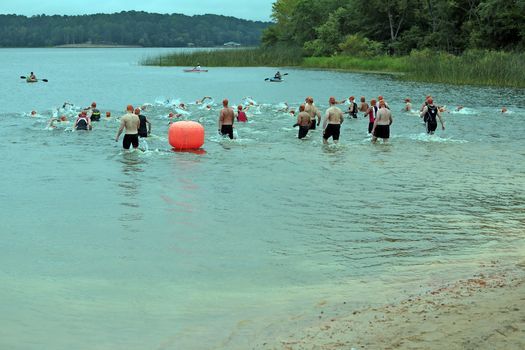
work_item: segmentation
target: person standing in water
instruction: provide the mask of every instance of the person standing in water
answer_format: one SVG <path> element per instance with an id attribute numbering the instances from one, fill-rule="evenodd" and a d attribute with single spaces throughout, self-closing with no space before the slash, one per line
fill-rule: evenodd
<path id="1" fill-rule="evenodd" d="M 138 130 L 140 125 L 140 120 L 138 116 L 134 113 L 134 109 L 132 105 L 128 105 L 126 110 L 127 112 L 121 118 L 121 123 L 114 142 L 118 142 L 119 137 L 125 128 L 125 135 L 123 139 L 123 148 L 128 150 L 132 144 L 135 149 L 139 146 Z"/>
<path id="2" fill-rule="evenodd" d="M 371 134 L 377 114 L 379 108 L 377 107 L 375 98 L 370 101 L 371 104 L 367 111 L 367 114 L 369 117 L 368 134 Z"/>
<path id="3" fill-rule="evenodd" d="M 218 129 L 219 133 L 223 136 L 228 135 L 229 139 L 233 139 L 233 129 L 234 117 L 234 113 L 233 109 L 228 106 L 229 100 L 224 98 L 223 103 L 223 108 L 221 109 L 218 121 Z"/>
<path id="4" fill-rule="evenodd" d="M 242 105 L 238 105 L 237 110 L 237 121 L 240 122 L 247 122 L 248 120 L 245 111 L 248 110 L 249 106 L 248 107 L 243 109 L 243 107 Z"/>
<path id="5" fill-rule="evenodd" d="M 139 118 L 140 124 L 138 130 L 138 136 L 141 138 L 147 138 L 151 133 L 151 124 L 147 117 L 141 114 L 141 109 L 137 108 L 136 108 L 134 112 Z"/>
<path id="6" fill-rule="evenodd" d="M 328 145 L 328 139 L 332 136 L 334 143 L 338 143 L 339 138 L 340 134 L 340 127 L 344 120 L 343 113 L 336 105 L 336 101 L 334 97 L 329 97 L 329 103 L 330 107 L 326 110 L 325 117 L 323 124 L 324 133 L 323 134 L 323 143 Z"/>
<path id="7" fill-rule="evenodd" d="M 87 114 L 90 120 L 93 121 L 100 121 L 101 112 L 97 109 L 97 105 L 96 102 L 92 102 L 91 106 L 87 108 Z"/>
<path id="8" fill-rule="evenodd" d="M 317 108 L 314 104 L 314 100 L 313 97 L 308 96 L 305 100 L 306 104 L 305 105 L 305 110 L 310 116 L 311 120 L 310 124 L 310 128 L 311 130 L 315 130 L 316 129 L 316 125 L 319 126 L 321 121 L 321 114 Z M 317 118 L 317 123 L 316 120 L 316 116 Z"/>
<path id="9" fill-rule="evenodd" d="M 426 124 L 427 129 L 427 133 L 431 135 L 434 133 L 437 128 L 437 120 L 438 118 L 442 126 L 442 130 L 445 130 L 445 128 L 441 113 L 438 108 L 438 107 L 433 104 L 433 98 L 429 97 L 426 101 L 426 106 L 424 106 L 421 113 L 424 117 Z"/>
<path id="10" fill-rule="evenodd" d="M 382 138 L 384 142 L 388 142 L 390 131 L 390 126 L 393 122 L 392 115 L 391 111 L 386 108 L 386 103 L 382 98 L 379 102 L 379 109 L 373 125 L 372 134 L 372 143 L 376 143 L 377 138 Z"/>
<path id="11" fill-rule="evenodd" d="M 91 130 L 91 123 L 89 118 L 87 115 L 86 111 L 82 111 L 78 116 L 75 122 L 74 127 L 76 130 Z"/>
<path id="12" fill-rule="evenodd" d="M 301 104 L 299 108 L 299 112 L 297 118 L 297 122 L 292 126 L 294 127 L 299 126 L 298 139 L 302 139 L 307 135 L 310 128 L 310 116 L 305 110 L 305 105 Z"/>

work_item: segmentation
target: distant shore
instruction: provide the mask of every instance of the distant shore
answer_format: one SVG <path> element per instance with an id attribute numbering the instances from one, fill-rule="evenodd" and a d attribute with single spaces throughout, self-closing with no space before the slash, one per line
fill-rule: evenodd
<path id="1" fill-rule="evenodd" d="M 58 45 L 53 47 L 56 48 L 143 48 L 143 46 L 135 45 L 123 45 L 103 44 L 89 44 L 83 43 L 85 44 L 72 44 Z"/>

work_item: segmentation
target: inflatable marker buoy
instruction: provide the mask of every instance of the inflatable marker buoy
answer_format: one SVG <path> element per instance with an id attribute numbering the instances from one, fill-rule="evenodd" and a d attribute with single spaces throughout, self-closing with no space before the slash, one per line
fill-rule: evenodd
<path id="1" fill-rule="evenodd" d="M 179 121 L 174 123 L 169 127 L 168 134 L 168 139 L 169 143 L 174 149 L 179 150 L 197 149 L 201 147 L 204 143 L 204 127 L 200 123 L 192 121 Z"/>

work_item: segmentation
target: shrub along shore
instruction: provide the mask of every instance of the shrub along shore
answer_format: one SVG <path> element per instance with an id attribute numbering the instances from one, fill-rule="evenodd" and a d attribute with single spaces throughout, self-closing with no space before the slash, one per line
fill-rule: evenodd
<path id="1" fill-rule="evenodd" d="M 525 53 L 512 53 L 499 51 L 477 50 L 469 50 L 460 55 L 454 55 L 446 53 L 439 53 L 431 50 L 413 51 L 409 56 L 386 56 L 360 57 L 341 55 L 329 57 L 303 57 L 301 48 L 243 48 L 186 52 L 150 58 L 143 60 L 142 65 L 167 66 L 195 66 L 198 62 L 201 66 L 212 67 L 247 67 L 254 66 L 311 68 L 324 69 L 337 69 L 352 71 L 396 74 L 400 79 L 414 81 L 443 83 L 461 85 L 465 84 L 519 88 L 525 88 Z"/>

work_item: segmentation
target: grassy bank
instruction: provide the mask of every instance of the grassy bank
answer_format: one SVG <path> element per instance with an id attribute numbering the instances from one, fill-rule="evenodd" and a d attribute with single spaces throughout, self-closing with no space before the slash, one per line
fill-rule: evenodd
<path id="1" fill-rule="evenodd" d="M 301 64 L 302 58 L 300 50 L 268 49 L 257 48 L 244 48 L 240 49 L 224 49 L 200 51 L 186 52 L 161 56 L 147 59 L 140 63 L 144 65 L 167 66 L 194 66 L 198 64 L 208 67 L 240 67 L 263 66 L 297 66 Z"/>
<path id="2" fill-rule="evenodd" d="M 239 49 L 213 50 L 173 54 L 145 60 L 142 64 L 146 65 L 167 66 L 194 66 L 198 63 L 202 66 L 244 67 L 253 66 L 318 68 L 323 69 L 339 69 L 351 71 L 370 72 L 403 73 L 399 78 L 406 80 L 426 82 L 435 82 L 460 85 L 465 84 L 521 88 L 525 88 L 525 53 L 513 53 L 475 50 L 466 52 L 459 56 L 443 53 L 439 53 L 429 50 L 418 51 L 402 57 L 380 56 L 369 58 L 364 58 L 340 55 L 331 57 L 302 57 L 301 49 L 287 48 L 264 49 L 260 48 L 245 48 Z"/>

